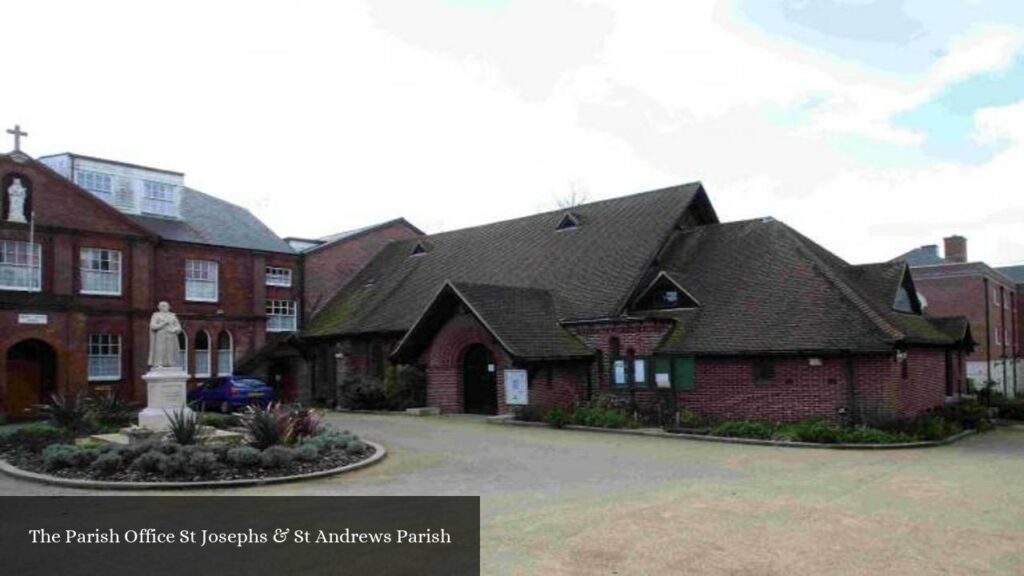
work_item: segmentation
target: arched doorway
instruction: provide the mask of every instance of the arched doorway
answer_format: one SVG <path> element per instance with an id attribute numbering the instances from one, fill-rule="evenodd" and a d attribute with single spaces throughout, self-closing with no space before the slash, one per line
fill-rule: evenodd
<path id="1" fill-rule="evenodd" d="M 463 392 L 463 408 L 465 413 L 486 414 L 497 414 L 497 390 L 496 373 L 497 369 L 494 357 L 490 350 L 485 346 L 480 344 L 475 344 L 467 348 L 463 356 L 463 374 L 462 378 Z"/>
<path id="2" fill-rule="evenodd" d="M 30 339 L 22 341 L 8 349 L 6 359 L 6 396 L 4 403 L 7 414 L 14 419 L 35 417 L 38 412 L 36 406 L 45 402 L 48 396 L 56 391 L 57 356 L 55 350 L 48 344 L 40 340 Z"/>

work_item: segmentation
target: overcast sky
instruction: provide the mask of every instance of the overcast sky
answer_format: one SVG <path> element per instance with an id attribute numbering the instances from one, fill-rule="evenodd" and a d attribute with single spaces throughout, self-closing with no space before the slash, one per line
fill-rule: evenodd
<path id="1" fill-rule="evenodd" d="M 0 126 L 20 123 L 30 134 L 23 149 L 34 156 L 70 151 L 186 172 L 186 184 L 248 207 L 281 235 L 314 237 L 403 215 L 430 233 L 535 213 L 576 187 L 592 201 L 701 179 L 723 221 L 771 215 L 793 226 L 852 262 L 883 260 L 956 232 L 969 238 L 970 256 L 995 264 L 1024 263 L 1024 7 L 1020 2 L 811 0 L 710 2 L 534 0 L 397 0 L 326 2 L 176 2 L 34 1 L 5 4 L 0 35 L 4 71 L 0 94 Z"/>

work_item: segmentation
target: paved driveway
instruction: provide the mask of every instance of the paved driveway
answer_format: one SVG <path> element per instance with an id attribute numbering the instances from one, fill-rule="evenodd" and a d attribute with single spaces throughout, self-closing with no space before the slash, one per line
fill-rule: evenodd
<path id="1" fill-rule="evenodd" d="M 234 491 L 246 494 L 431 495 L 482 495 L 483 574 L 1024 574 L 1024 429 L 1006 429 L 968 439 L 954 446 L 926 450 L 877 452 L 785 449 L 489 425 L 474 417 L 415 418 L 398 416 L 332 415 L 330 420 L 386 445 L 390 456 L 380 465 L 348 475 L 315 482 Z M 74 492 L 0 477 L 1 494 L 49 494 Z"/>

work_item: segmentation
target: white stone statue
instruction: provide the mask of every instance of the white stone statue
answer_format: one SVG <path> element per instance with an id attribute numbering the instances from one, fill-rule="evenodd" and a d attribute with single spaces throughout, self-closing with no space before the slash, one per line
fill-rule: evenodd
<path id="1" fill-rule="evenodd" d="M 158 310 L 151 315 L 150 328 L 150 343 L 148 365 L 153 368 L 166 367 L 177 367 L 179 360 L 179 345 L 178 336 L 182 330 L 181 326 L 175 314 L 170 311 L 169 303 L 162 301 L 158 305 Z"/>
<path id="2" fill-rule="evenodd" d="M 12 184 L 7 190 L 8 198 L 8 215 L 7 220 L 11 222 L 26 223 L 27 221 L 24 211 L 25 207 L 25 202 L 27 194 L 27 190 L 22 183 L 20 178 L 14 178 Z"/>

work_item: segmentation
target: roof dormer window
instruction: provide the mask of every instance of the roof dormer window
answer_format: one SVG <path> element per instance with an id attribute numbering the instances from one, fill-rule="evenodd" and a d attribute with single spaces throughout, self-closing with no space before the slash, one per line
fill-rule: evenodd
<path id="1" fill-rule="evenodd" d="M 147 180 L 143 182 L 143 193 L 142 211 L 143 213 L 169 217 L 178 217 L 178 212 L 175 191 L 175 185 Z"/>
<path id="2" fill-rule="evenodd" d="M 579 216 L 570 212 L 565 214 L 564 214 L 556 227 L 556 231 L 569 230 L 579 228 L 580 224 Z"/>
<path id="3" fill-rule="evenodd" d="M 697 308 L 698 304 L 695 298 L 691 295 L 675 280 L 665 272 L 660 272 L 640 295 L 635 304 L 635 308 L 641 310 L 677 309 Z"/>
<path id="4" fill-rule="evenodd" d="M 410 256 L 415 256 L 422 255 L 427 253 L 427 249 L 425 245 L 421 242 L 417 242 L 411 251 Z"/>

